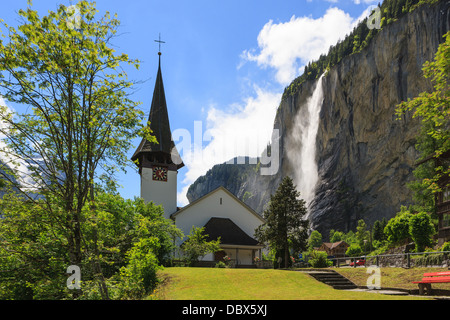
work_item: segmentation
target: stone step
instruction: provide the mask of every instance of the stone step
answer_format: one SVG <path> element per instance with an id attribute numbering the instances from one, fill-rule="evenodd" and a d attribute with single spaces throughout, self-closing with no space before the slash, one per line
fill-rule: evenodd
<path id="1" fill-rule="evenodd" d="M 307 271 L 305 272 L 317 280 L 322 282 L 334 288 L 335 289 L 343 290 L 354 289 L 358 287 L 352 282 L 351 281 L 340 274 L 332 270 L 328 270 L 326 271 Z"/>

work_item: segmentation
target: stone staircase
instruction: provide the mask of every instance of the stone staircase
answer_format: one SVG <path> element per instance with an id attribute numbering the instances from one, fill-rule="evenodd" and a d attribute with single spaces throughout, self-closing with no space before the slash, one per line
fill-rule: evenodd
<path id="1" fill-rule="evenodd" d="M 333 270 L 306 270 L 301 272 L 303 272 L 308 274 L 317 280 L 322 282 L 336 289 L 342 290 L 351 289 L 355 289 L 358 287 L 354 283 L 337 272 Z"/>

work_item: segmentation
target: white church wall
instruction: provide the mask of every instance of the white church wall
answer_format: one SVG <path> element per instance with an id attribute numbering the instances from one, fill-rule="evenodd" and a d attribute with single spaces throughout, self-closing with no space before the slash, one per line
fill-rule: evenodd
<path id="1" fill-rule="evenodd" d="M 202 258 L 201 257 L 201 261 L 214 261 L 214 255 L 213 253 L 209 253 Z"/>
<path id="2" fill-rule="evenodd" d="M 192 226 L 199 227 L 203 227 L 212 217 L 229 218 L 245 232 L 253 238 L 255 229 L 262 224 L 262 220 L 256 216 L 239 202 L 222 189 L 218 189 L 199 201 L 186 208 L 181 212 L 175 216 L 175 223 L 183 232 L 187 236 L 190 232 Z"/>
<path id="3" fill-rule="evenodd" d="M 168 174 L 167 181 L 154 181 L 152 177 L 153 173 L 151 168 L 147 168 L 143 167 L 141 174 L 141 196 L 145 202 L 153 201 L 157 205 L 162 205 L 164 209 L 164 214 L 165 218 L 169 219 L 171 214 L 177 210 L 177 171 L 168 170 Z"/>

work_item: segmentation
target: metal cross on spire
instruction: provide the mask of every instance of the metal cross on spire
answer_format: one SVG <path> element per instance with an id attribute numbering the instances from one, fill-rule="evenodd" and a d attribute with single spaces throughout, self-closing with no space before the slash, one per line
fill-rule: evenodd
<path id="1" fill-rule="evenodd" d="M 161 53 L 161 44 L 164 43 L 165 43 L 165 41 L 161 41 L 161 35 L 159 32 L 159 40 L 154 40 L 154 41 L 159 43 L 159 56 Z"/>

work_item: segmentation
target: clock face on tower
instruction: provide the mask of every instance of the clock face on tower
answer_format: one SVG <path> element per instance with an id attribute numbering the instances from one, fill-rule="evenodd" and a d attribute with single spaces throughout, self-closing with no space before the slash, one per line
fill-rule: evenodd
<path id="1" fill-rule="evenodd" d="M 167 168 L 159 166 L 155 166 L 154 168 L 153 166 L 153 180 L 160 181 L 167 181 Z"/>

